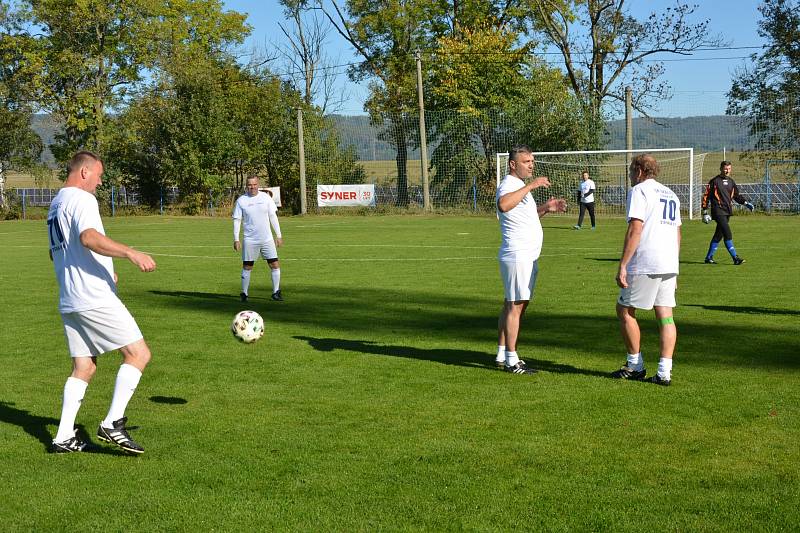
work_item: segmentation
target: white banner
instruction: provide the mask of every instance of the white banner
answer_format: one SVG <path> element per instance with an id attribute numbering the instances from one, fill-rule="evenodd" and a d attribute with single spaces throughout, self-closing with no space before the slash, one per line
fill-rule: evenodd
<path id="1" fill-rule="evenodd" d="M 317 185 L 317 201 L 319 207 L 356 206 L 362 206 L 375 207 L 375 193 L 373 184 L 343 185 L 320 185 Z"/>
<path id="2" fill-rule="evenodd" d="M 258 189 L 271 195 L 273 200 L 278 208 L 282 207 L 281 198 L 280 187 L 262 187 Z"/>

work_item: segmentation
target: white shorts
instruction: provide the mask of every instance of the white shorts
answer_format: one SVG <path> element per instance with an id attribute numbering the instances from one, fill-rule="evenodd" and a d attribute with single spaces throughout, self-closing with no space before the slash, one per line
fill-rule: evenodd
<path id="1" fill-rule="evenodd" d="M 278 259 L 276 246 L 274 240 L 271 240 L 265 243 L 260 243 L 250 244 L 245 242 L 242 248 L 242 261 L 255 261 L 260 255 L 264 260 L 273 261 Z"/>
<path id="2" fill-rule="evenodd" d="M 658 275 L 634 275 L 628 277 L 628 287 L 620 290 L 618 302 L 622 306 L 648 310 L 655 306 L 664 307 L 676 307 L 675 295 L 677 280 L 677 274 L 660 274 Z"/>
<path id="3" fill-rule="evenodd" d="M 78 357 L 95 356 L 121 348 L 142 339 L 143 335 L 131 314 L 123 304 L 99 308 L 78 312 L 62 313 L 62 319 L 64 326 L 64 331 L 71 357 Z"/>
<path id="4" fill-rule="evenodd" d="M 504 296 L 506 301 L 528 301 L 532 299 L 536 282 L 538 271 L 538 261 L 512 262 L 500 261 L 500 272 L 504 287 Z"/>

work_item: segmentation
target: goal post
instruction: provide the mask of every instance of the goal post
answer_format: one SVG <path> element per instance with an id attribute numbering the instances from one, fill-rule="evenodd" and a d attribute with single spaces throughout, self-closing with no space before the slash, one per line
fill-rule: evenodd
<path id="1" fill-rule="evenodd" d="M 596 186 L 596 210 L 601 213 L 624 213 L 629 186 L 628 169 L 630 161 L 635 154 L 652 153 L 662 169 L 658 181 L 671 188 L 681 200 L 682 209 L 691 221 L 699 209 L 701 195 L 703 163 L 706 153 L 695 155 L 693 148 L 661 148 L 642 150 L 608 150 L 533 152 L 535 163 L 534 176 L 549 176 L 552 187 L 533 194 L 538 203 L 551 196 L 565 197 L 571 205 L 575 203 L 582 172 L 588 171 Z M 496 153 L 496 171 L 497 185 L 508 171 L 508 152 Z"/>

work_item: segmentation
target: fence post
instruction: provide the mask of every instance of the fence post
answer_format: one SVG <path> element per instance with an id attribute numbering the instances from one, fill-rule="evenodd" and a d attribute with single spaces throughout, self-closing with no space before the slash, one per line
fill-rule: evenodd
<path id="1" fill-rule="evenodd" d="M 625 91 L 625 118 L 626 140 L 626 148 L 629 152 L 626 155 L 626 169 L 625 176 L 622 177 L 622 182 L 621 184 L 623 192 L 627 191 L 627 170 L 630 164 L 630 153 L 633 149 L 632 100 L 632 89 L 630 86 L 626 86 Z"/>
<path id="2" fill-rule="evenodd" d="M 22 218 L 26 220 L 26 189 L 22 189 Z"/>
<path id="3" fill-rule="evenodd" d="M 163 215 L 164 210 L 163 203 L 163 185 L 161 185 L 160 188 L 160 197 L 159 201 L 160 211 L 160 215 Z"/>
<path id="4" fill-rule="evenodd" d="M 111 216 L 114 217 L 115 215 L 115 187 L 113 184 L 111 187 Z"/>

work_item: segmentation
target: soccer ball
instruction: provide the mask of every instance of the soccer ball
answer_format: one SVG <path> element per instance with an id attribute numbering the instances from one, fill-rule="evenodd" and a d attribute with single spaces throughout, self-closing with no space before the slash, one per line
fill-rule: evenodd
<path id="1" fill-rule="evenodd" d="M 231 325 L 231 332 L 236 339 L 244 343 L 253 343 L 262 337 L 264 333 L 264 323 L 262 317 L 254 311 L 246 310 L 238 313 L 235 317 Z"/>

